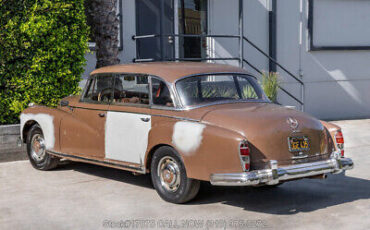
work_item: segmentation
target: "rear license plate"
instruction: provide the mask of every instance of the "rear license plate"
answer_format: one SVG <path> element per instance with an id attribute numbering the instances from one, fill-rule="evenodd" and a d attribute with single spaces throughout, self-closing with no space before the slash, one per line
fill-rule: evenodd
<path id="1" fill-rule="evenodd" d="M 300 137 L 288 137 L 288 141 L 289 151 L 292 152 L 299 152 L 308 151 L 309 149 L 309 141 L 308 137 L 304 136 Z"/>

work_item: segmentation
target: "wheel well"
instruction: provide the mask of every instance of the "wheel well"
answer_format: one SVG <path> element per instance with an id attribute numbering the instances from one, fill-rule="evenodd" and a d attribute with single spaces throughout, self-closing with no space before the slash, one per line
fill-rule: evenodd
<path id="1" fill-rule="evenodd" d="M 38 124 L 36 121 L 32 120 L 28 121 L 27 121 L 24 126 L 22 132 L 22 139 L 25 144 L 27 140 L 27 136 L 29 131 L 33 125 Z"/>
<path id="2" fill-rule="evenodd" d="M 173 148 L 172 146 L 165 144 L 159 144 L 153 147 L 152 148 L 149 152 L 146 159 L 145 168 L 150 171 L 152 157 L 155 151 L 161 147 L 166 146 Z"/>

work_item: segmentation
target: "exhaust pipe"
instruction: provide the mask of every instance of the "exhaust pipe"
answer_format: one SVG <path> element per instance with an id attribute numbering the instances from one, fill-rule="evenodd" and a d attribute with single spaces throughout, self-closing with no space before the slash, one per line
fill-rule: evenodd
<path id="1" fill-rule="evenodd" d="M 321 174 L 319 175 L 314 176 L 308 178 L 310 179 L 326 179 L 327 178 L 327 174 Z"/>

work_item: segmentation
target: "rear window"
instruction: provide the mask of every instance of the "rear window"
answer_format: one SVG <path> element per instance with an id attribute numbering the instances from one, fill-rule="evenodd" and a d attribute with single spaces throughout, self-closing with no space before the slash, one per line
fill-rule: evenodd
<path id="1" fill-rule="evenodd" d="M 181 80 L 176 83 L 176 88 L 184 106 L 193 106 L 224 101 L 230 101 L 257 100 L 264 100 L 268 101 L 262 90 L 254 78 L 246 75 L 219 74 L 221 75 L 206 75 L 189 77 Z"/>

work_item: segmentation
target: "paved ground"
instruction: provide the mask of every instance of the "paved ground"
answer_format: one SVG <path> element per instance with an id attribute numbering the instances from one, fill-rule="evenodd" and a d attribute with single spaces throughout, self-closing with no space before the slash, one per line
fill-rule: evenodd
<path id="1" fill-rule="evenodd" d="M 34 170 L 27 161 L 0 163 L 0 229 L 98 229 L 105 228 L 107 223 L 129 227 L 142 227 L 144 223 L 149 227 L 186 229 L 186 226 L 206 228 L 207 224 L 212 228 L 223 229 L 225 223 L 228 230 L 237 227 L 283 229 L 370 229 L 370 143 L 370 120 L 356 120 L 335 122 L 343 127 L 346 140 L 346 155 L 353 158 L 356 168 L 345 175 L 329 176 L 328 180 L 304 180 L 287 183 L 275 189 L 220 187 L 213 187 L 206 183 L 202 184 L 201 191 L 196 200 L 186 205 L 175 205 L 162 201 L 152 187 L 149 176 L 134 176 L 127 172 L 79 163 L 68 164 L 54 171 L 44 172 Z"/>

